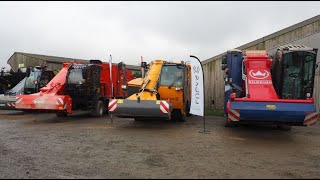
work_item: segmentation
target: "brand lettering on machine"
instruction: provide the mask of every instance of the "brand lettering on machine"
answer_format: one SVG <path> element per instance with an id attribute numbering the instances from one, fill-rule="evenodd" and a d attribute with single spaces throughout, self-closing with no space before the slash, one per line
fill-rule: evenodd
<path id="1" fill-rule="evenodd" d="M 195 99 L 196 97 L 195 102 L 197 104 L 199 104 L 200 95 L 199 88 L 199 77 L 200 79 L 199 75 L 200 71 L 200 67 L 199 66 L 195 66 L 194 68 L 193 66 L 193 71 L 195 75 L 196 82 L 195 89 Z"/>
<path id="2" fill-rule="evenodd" d="M 34 104 L 44 104 L 45 103 L 44 99 L 41 99 L 39 98 L 32 101 Z"/>
<path id="3" fill-rule="evenodd" d="M 259 70 L 251 70 L 249 73 L 250 76 L 255 79 L 265 79 L 270 76 L 268 75 L 270 74 L 267 70 L 263 70 L 262 72 Z"/>
<path id="4" fill-rule="evenodd" d="M 272 81 L 270 80 L 249 80 L 249 84 L 272 84 Z"/>

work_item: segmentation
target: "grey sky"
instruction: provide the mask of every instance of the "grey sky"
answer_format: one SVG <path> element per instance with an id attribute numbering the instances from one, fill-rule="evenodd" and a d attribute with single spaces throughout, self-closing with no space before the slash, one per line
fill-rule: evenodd
<path id="1" fill-rule="evenodd" d="M 108 55 L 112 54 L 114 62 L 124 61 L 128 64 L 138 65 L 141 56 L 149 62 L 154 59 L 176 60 L 185 58 L 192 54 L 198 56 L 202 61 L 229 49 L 239 46 L 320 14 L 320 2 L 290 2 L 285 2 L 0 2 L 0 60 L 1 66 L 9 67 L 6 63 L 7 59 L 16 51 L 39 54 L 85 59 L 100 59 L 108 62 Z"/>

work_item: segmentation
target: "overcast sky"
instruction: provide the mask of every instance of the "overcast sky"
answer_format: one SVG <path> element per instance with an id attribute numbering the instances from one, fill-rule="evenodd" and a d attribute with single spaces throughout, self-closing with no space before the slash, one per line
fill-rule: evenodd
<path id="1" fill-rule="evenodd" d="M 173 60 L 186 58 L 191 54 L 198 56 L 200 60 L 204 60 L 226 51 L 227 49 L 234 48 L 315 16 L 320 14 L 320 2 L 199 2 L 194 2 L 0 2 L 0 60 L 1 66 L 10 67 L 6 64 L 8 58 L 15 52 L 22 52 L 58 56 L 83 59 L 100 59 L 107 62 L 110 53 L 113 57 L 113 62 L 123 61 L 127 64 L 138 64 L 142 55 L 147 62 L 156 59 Z"/>

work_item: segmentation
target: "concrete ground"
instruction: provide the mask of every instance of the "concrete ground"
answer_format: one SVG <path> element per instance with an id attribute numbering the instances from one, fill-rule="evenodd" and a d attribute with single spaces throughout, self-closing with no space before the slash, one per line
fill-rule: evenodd
<path id="1" fill-rule="evenodd" d="M 210 133 L 198 133 L 203 131 L 203 122 L 201 117 L 194 116 L 189 118 L 187 123 L 181 123 L 166 121 L 156 121 L 136 122 L 132 119 L 113 119 L 113 125 L 108 117 L 96 118 L 88 117 L 84 112 L 64 118 L 58 118 L 51 114 L 24 114 L 18 111 L 0 111 L 0 178 L 320 178 L 320 130 L 319 125 L 312 127 L 293 127 L 291 131 L 283 131 L 269 127 L 262 127 L 244 126 L 233 128 L 224 128 L 223 123 L 223 118 L 211 116 L 207 118 L 206 130 Z"/>

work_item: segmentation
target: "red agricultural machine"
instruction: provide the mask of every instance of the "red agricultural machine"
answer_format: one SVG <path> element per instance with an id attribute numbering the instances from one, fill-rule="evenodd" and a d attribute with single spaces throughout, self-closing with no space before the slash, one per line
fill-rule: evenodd
<path id="1" fill-rule="evenodd" d="M 103 116 L 106 110 L 110 98 L 123 98 L 127 96 L 123 90 L 122 86 L 126 86 L 127 82 L 133 79 L 131 70 L 126 69 L 125 64 L 121 63 L 112 65 L 112 79 L 110 79 L 110 68 L 108 63 L 103 63 L 99 60 L 91 60 L 89 64 L 77 63 L 64 63 L 63 67 L 60 71 L 45 87 L 41 88 L 39 93 L 24 95 L 16 95 L 16 109 L 27 111 L 48 112 L 52 112 L 57 114 L 57 116 L 64 116 L 76 110 L 90 111 L 92 116 Z M 111 91 L 111 81 L 114 86 Z"/>
<path id="2" fill-rule="evenodd" d="M 281 128 L 291 129 L 291 126 L 311 126 L 317 123 L 318 114 L 313 96 L 315 73 L 317 67 L 316 60 L 318 49 L 307 47 L 300 45 L 288 45 L 290 46 L 280 47 L 273 55 L 273 61 L 268 55 L 266 51 L 243 51 L 238 50 L 228 51 L 222 62 L 222 68 L 225 72 L 225 112 L 227 117 L 226 126 L 232 126 L 241 123 L 271 123 L 276 125 Z"/>

